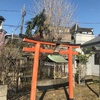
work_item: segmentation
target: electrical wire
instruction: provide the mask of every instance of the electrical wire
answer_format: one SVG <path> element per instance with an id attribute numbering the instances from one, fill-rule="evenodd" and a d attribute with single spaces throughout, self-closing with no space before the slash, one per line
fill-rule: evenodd
<path id="1" fill-rule="evenodd" d="M 20 26 L 21 19 L 20 19 L 18 24 L 16 28 L 14 30 L 16 31 Z"/>
<path id="2" fill-rule="evenodd" d="M 4 26 L 13 27 L 20 27 L 15 25 L 4 24 Z"/>
<path id="3" fill-rule="evenodd" d="M 21 12 L 18 10 L 0 10 L 0 11 L 7 12 Z"/>
<path id="4" fill-rule="evenodd" d="M 6 10 L 0 10 L 0 11 L 5 12 L 12 12 L 16 13 L 17 12 L 21 12 L 21 9 L 20 11 L 18 10 L 8 10 L 4 9 Z M 25 13 L 32 15 L 33 15 L 31 11 L 27 10 L 26 9 L 27 12 Z"/>
<path id="5" fill-rule="evenodd" d="M 100 24 L 100 22 L 78 22 L 76 23 L 85 24 Z"/>
<path id="6" fill-rule="evenodd" d="M 100 22 L 77 22 L 75 23 L 84 24 L 100 24 Z M 18 12 L 21 12 L 21 9 L 20 11 L 18 10 L 10 10 L 2 9 L 4 10 L 0 10 L 0 11 L 7 12 L 16 12 L 14 13 Z M 33 15 L 31 11 L 27 10 L 26 9 L 27 13 L 28 14 Z M 70 22 L 75 22 L 73 21 L 72 21 Z M 14 26 L 12 25 L 11 25 L 12 27 Z M 8 24 L 8 26 L 9 26 L 9 25 Z"/>

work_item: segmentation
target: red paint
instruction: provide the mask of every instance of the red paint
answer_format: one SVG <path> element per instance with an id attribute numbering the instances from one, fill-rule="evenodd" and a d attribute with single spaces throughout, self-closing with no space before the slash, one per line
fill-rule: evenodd
<path id="1" fill-rule="evenodd" d="M 54 50 L 50 49 L 44 49 L 40 47 L 42 43 L 42 45 L 47 45 L 56 46 L 56 44 L 54 43 L 48 42 L 44 42 L 38 41 L 27 39 L 25 37 L 24 41 L 34 43 L 35 45 L 35 47 L 29 48 L 24 47 L 23 50 L 23 51 L 30 52 L 35 52 L 34 59 L 33 67 L 32 80 L 31 91 L 30 100 L 36 100 L 36 89 L 37 81 L 38 67 L 39 59 L 39 55 L 41 52 L 46 53 L 54 53 Z M 73 93 L 73 75 L 72 60 L 72 55 L 77 55 L 78 53 L 73 51 L 72 52 L 73 48 L 77 48 L 80 46 L 76 46 L 68 44 L 61 44 L 62 48 L 64 46 L 65 48 L 65 46 L 69 48 L 66 50 L 61 50 L 60 49 L 59 54 L 64 54 L 68 55 L 68 66 L 69 80 L 69 98 L 72 99 L 74 98 Z"/>
<path id="2" fill-rule="evenodd" d="M 37 43 L 35 46 L 35 51 L 34 60 L 33 67 L 32 78 L 31 89 L 31 93 L 30 100 L 36 100 L 36 94 L 37 80 L 38 71 L 39 57 L 39 53 L 40 47 L 40 43 Z"/>
<path id="3" fill-rule="evenodd" d="M 69 82 L 69 97 L 70 99 L 74 97 L 73 94 L 73 74 L 72 61 L 72 47 L 69 47 L 68 49 L 69 53 L 68 56 L 68 72 L 69 76 L 68 74 Z"/>

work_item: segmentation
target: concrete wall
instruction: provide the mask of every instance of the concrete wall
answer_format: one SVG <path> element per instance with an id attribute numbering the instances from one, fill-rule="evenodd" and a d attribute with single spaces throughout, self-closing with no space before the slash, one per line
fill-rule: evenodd
<path id="1" fill-rule="evenodd" d="M 87 72 L 86 70 L 86 75 L 90 75 L 99 76 L 99 65 L 95 65 L 94 62 L 94 55 L 92 55 L 89 59 L 86 66 L 87 68 L 86 67 Z M 75 74 L 75 70 L 77 69 L 75 69 L 77 66 L 77 64 L 74 64 L 75 68 L 73 66 L 73 71 Z"/>
<path id="2" fill-rule="evenodd" d="M 82 44 L 94 38 L 95 38 L 95 36 L 90 34 L 83 34 L 77 33 L 75 36 L 76 40 L 76 44 Z"/>
<path id="3" fill-rule="evenodd" d="M 3 22 L 2 20 L 0 27 L 0 29 L 3 29 Z"/>
<path id="4" fill-rule="evenodd" d="M 87 66 L 88 68 L 87 68 L 88 74 L 91 71 L 91 73 L 90 73 L 91 75 L 99 76 L 99 65 L 96 65 L 94 64 L 94 55 L 89 58 L 89 62 L 87 63 Z M 90 69 L 88 70 L 88 69 Z M 90 64 L 90 65 L 89 64 Z M 89 65 L 89 66 L 88 66 Z"/>
<path id="5" fill-rule="evenodd" d="M 7 85 L 0 85 L 0 100 L 7 100 Z"/>
<path id="6" fill-rule="evenodd" d="M 90 57 L 88 62 L 87 65 L 87 70 L 86 74 L 89 75 L 94 75 L 98 76 L 99 74 L 99 66 L 98 65 L 94 65 L 94 56 Z M 91 34 L 83 34 L 77 33 L 75 36 L 76 40 L 76 44 L 82 44 L 94 38 L 95 38 L 95 36 Z M 77 48 L 76 51 L 80 52 L 81 54 L 82 52 L 81 48 Z"/>

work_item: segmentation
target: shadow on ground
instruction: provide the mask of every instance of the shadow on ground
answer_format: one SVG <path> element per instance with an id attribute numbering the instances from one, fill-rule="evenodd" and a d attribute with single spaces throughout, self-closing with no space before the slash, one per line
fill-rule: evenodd
<path id="1" fill-rule="evenodd" d="M 98 98 L 99 96 L 99 94 L 92 89 L 87 82 L 86 85 Z"/>
<path id="2" fill-rule="evenodd" d="M 37 86 L 37 87 L 39 91 L 43 91 L 41 96 L 36 98 L 38 99 L 36 100 L 43 100 L 45 96 L 46 92 L 50 91 L 51 90 L 56 90 L 60 88 L 63 88 L 65 93 L 66 99 L 67 100 L 69 100 L 69 95 L 66 89 L 66 86 L 68 86 L 68 82 L 65 82 L 67 83 L 53 85 L 47 86 Z"/>

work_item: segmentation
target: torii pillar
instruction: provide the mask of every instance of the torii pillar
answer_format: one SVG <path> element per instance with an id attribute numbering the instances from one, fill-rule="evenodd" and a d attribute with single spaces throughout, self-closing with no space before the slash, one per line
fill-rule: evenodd
<path id="1" fill-rule="evenodd" d="M 30 100 L 36 100 L 36 95 L 37 81 L 38 69 L 39 59 L 39 55 L 41 52 L 44 53 L 54 53 L 54 50 L 50 49 L 44 49 L 41 47 L 41 43 L 43 45 L 47 45 L 56 46 L 56 43 L 46 42 L 44 42 L 32 40 L 25 38 L 24 39 L 25 42 L 30 42 L 35 44 L 36 45 L 31 48 L 24 47 L 23 50 L 24 51 L 29 52 L 33 52 L 35 53 L 34 56 L 33 68 L 32 77 L 31 91 L 30 96 Z M 74 100 L 73 89 L 73 75 L 72 60 L 72 55 L 77 55 L 78 53 L 79 52 L 75 52 L 71 49 L 75 48 L 79 48 L 79 45 L 65 44 L 61 44 L 61 46 L 68 47 L 68 50 L 61 50 L 60 49 L 59 54 L 64 54 L 68 55 L 68 73 L 69 73 L 68 75 L 69 79 L 68 77 L 69 83 L 69 100 Z"/>

